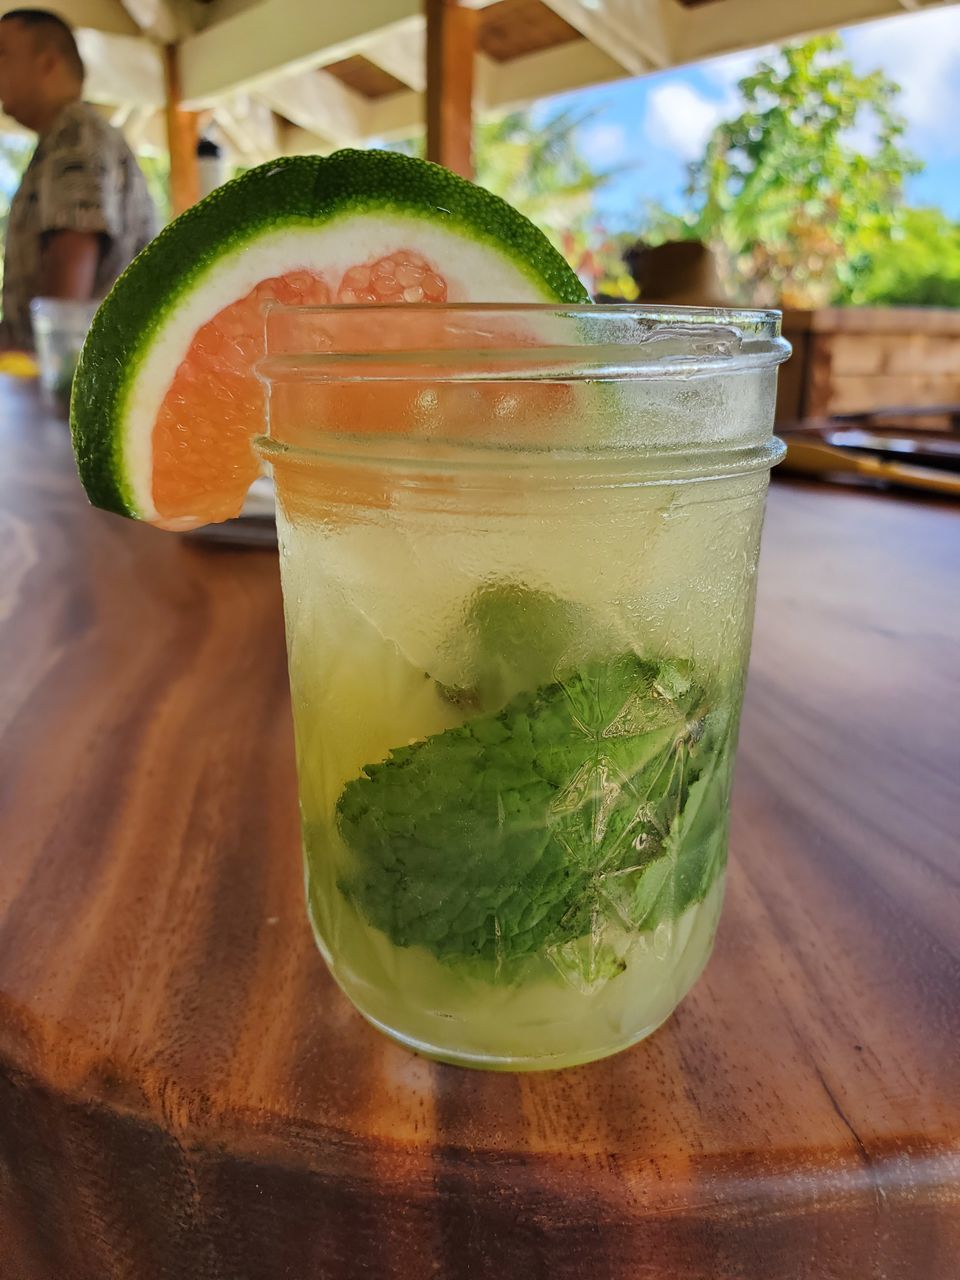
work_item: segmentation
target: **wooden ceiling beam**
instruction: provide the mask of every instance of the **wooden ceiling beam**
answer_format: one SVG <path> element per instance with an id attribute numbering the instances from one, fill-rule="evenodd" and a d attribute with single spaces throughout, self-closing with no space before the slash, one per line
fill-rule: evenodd
<path id="1" fill-rule="evenodd" d="M 194 105 L 206 104 L 229 92 L 254 89 L 285 74 L 301 73 L 361 52 L 373 33 L 390 34 L 397 23 L 404 23 L 419 13 L 419 0 L 324 0 L 305 4 L 304 0 L 261 0 L 247 8 L 218 20 L 215 5 L 212 22 L 204 29 L 186 37 L 182 43 L 182 80 L 185 100 Z"/>
<path id="2" fill-rule="evenodd" d="M 241 161 L 248 164 L 255 164 L 275 158 L 282 150 L 281 136 L 274 113 L 266 103 L 248 95 L 238 94 L 215 106 L 212 114 L 213 120 L 230 143 L 233 150 Z"/>
<path id="3" fill-rule="evenodd" d="M 478 66 L 478 101 L 485 109 L 511 109 L 538 99 L 574 89 L 621 78 L 624 71 L 620 62 L 585 40 L 569 43 L 504 62 L 481 59 Z"/>
<path id="4" fill-rule="evenodd" d="M 521 106 L 536 98 L 545 97 L 579 87 L 611 81 L 622 76 L 622 67 L 613 59 L 584 40 L 524 56 L 508 62 L 499 63 L 480 54 L 476 56 L 474 102 L 477 110 L 507 110 Z M 425 108 L 425 94 L 412 92 L 393 95 L 370 103 L 366 114 L 367 136 L 389 139 L 407 137 L 422 130 Z"/>
<path id="5" fill-rule="evenodd" d="M 163 48 L 144 36 L 113 33 L 85 28 L 76 31 L 78 46 L 86 68 L 84 95 L 89 102 L 111 105 L 147 106 L 157 109 L 163 108 L 166 96 Z"/>
<path id="6" fill-rule="evenodd" d="M 412 89 L 422 93 L 426 87 L 426 61 L 425 26 L 422 16 L 418 16 L 404 23 L 398 23 L 389 33 L 376 33 L 367 40 L 360 51 L 365 58 L 392 75 Z"/>
<path id="7" fill-rule="evenodd" d="M 186 7 L 177 0 L 122 0 L 123 7 L 134 21 L 140 31 L 162 44 L 174 43 L 193 29 Z"/>
<path id="8" fill-rule="evenodd" d="M 281 134 L 282 153 L 286 155 L 296 155 L 327 154 L 336 148 L 330 144 L 329 140 L 320 136 L 314 132 L 291 123 Z"/>
<path id="9" fill-rule="evenodd" d="M 127 35 L 139 35 L 140 28 L 119 0 L 57 0 L 56 5 L 49 5 L 75 30 L 86 28 L 108 34 Z M 32 6 L 12 0 L 0 0 L 0 15 L 19 8 Z"/>
<path id="10" fill-rule="evenodd" d="M 372 103 L 343 84 L 332 75 L 321 70 L 311 70 L 262 85 L 256 93 L 259 98 L 294 124 L 337 146 L 361 144 L 370 134 L 369 116 Z"/>
<path id="11" fill-rule="evenodd" d="M 612 58 L 631 75 L 638 76 L 670 65 L 672 61 L 672 29 L 677 10 L 674 0 L 605 0 L 602 6 L 587 3 L 583 0 L 544 0 L 551 10 L 577 30 L 597 48 Z"/>
<path id="12" fill-rule="evenodd" d="M 167 141 L 165 115 L 164 111 L 156 111 L 146 107 L 135 108 L 123 126 L 123 131 L 131 148 L 136 152 L 147 150 L 158 153 L 167 151 Z"/>
<path id="13" fill-rule="evenodd" d="M 673 65 L 680 65 L 723 54 L 778 43 L 820 31 L 871 21 L 900 11 L 897 0 L 803 0 L 803 4 L 793 0 L 723 0 L 716 3 L 677 10 L 673 27 L 674 52 Z"/>

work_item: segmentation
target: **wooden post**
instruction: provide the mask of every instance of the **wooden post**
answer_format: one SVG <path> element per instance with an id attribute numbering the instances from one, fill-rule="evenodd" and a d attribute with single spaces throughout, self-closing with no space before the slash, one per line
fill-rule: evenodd
<path id="1" fill-rule="evenodd" d="M 444 165 L 466 178 L 473 177 L 472 140 L 472 113 L 475 37 L 477 14 L 475 9 L 462 7 L 457 0 L 424 0 L 426 20 L 426 49 L 427 69 L 426 105 L 427 158 Z"/>
<path id="2" fill-rule="evenodd" d="M 179 50 L 177 45 L 171 44 L 164 48 L 166 92 L 165 116 L 170 162 L 170 188 L 172 212 L 175 216 L 198 201 L 200 192 L 197 153 L 198 131 L 197 113 L 182 110 L 179 65 Z"/>

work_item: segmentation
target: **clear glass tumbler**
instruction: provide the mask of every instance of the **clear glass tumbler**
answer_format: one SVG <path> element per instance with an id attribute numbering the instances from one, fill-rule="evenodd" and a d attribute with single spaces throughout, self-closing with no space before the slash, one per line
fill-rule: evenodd
<path id="1" fill-rule="evenodd" d="M 590 306 L 270 307 L 266 317 L 268 432 L 258 443 L 275 476 L 309 914 L 320 948 L 343 991 L 373 1024 L 415 1050 L 457 1065 L 517 1070 L 569 1066 L 620 1051 L 655 1030 L 688 991 L 708 959 L 723 897 L 731 775 L 752 623 L 757 555 L 769 469 L 782 452 L 771 432 L 777 366 L 788 354 L 776 313 Z"/>
<path id="2" fill-rule="evenodd" d="M 36 297 L 30 302 L 31 320 L 40 374 L 40 385 L 48 406 L 66 416 L 69 410 L 73 378 L 82 345 L 100 301 L 84 302 L 52 298 Z"/>

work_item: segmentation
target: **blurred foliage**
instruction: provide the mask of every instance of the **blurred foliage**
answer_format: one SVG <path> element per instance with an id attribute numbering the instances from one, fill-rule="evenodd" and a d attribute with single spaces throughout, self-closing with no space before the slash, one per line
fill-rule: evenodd
<path id="1" fill-rule="evenodd" d="M 620 244 L 594 216 L 595 195 L 621 170 L 595 168 L 582 148 L 581 131 L 593 114 L 563 110 L 545 119 L 528 109 L 480 119 L 476 127 L 474 151 L 476 182 L 504 199 L 540 227 L 565 256 L 591 292 L 601 291 L 633 299 L 637 291 L 622 261 Z M 423 156 L 423 137 L 390 144 L 392 150 Z"/>
<path id="2" fill-rule="evenodd" d="M 34 145 L 31 139 L 17 134 L 0 134 L 0 192 L 4 198 L 3 218 L 7 215 L 9 202 L 16 190 L 34 150 Z"/>
<path id="3" fill-rule="evenodd" d="M 600 222 L 575 229 L 564 230 L 556 239 L 557 246 L 592 295 L 603 295 L 606 299 L 632 301 L 638 297 L 639 291 L 624 262 L 623 252 L 634 239 L 631 235 L 610 233 Z"/>
<path id="4" fill-rule="evenodd" d="M 836 298 L 861 302 L 858 289 L 875 257 L 892 251 L 901 222 L 904 179 L 921 167 L 904 145 L 905 120 L 896 108 L 899 87 L 879 70 L 862 76 L 842 54 L 842 42 L 837 35 L 824 35 L 782 48 L 738 83 L 744 109 L 736 118 L 719 124 L 709 139 L 703 159 L 690 167 L 689 196 L 693 210 L 686 217 L 657 212 L 649 226 L 651 241 L 686 237 L 704 240 L 717 254 L 722 278 L 733 299 L 762 305 L 778 303 L 793 307 L 820 306 Z"/>
<path id="5" fill-rule="evenodd" d="M 476 181 L 511 204 L 558 242 L 566 231 L 585 232 L 592 213 L 596 194 L 613 177 L 613 171 L 602 171 L 593 167 L 580 148 L 579 132 L 590 116 L 565 110 L 543 121 L 536 120 L 529 111 L 518 111 L 482 120 L 478 123 L 475 140 Z"/>
<path id="6" fill-rule="evenodd" d="M 148 190 L 153 201 L 157 216 L 157 225 L 160 229 L 169 222 L 172 216 L 169 179 L 169 156 L 165 154 L 141 153 L 137 157 L 147 183 Z"/>
<path id="7" fill-rule="evenodd" d="M 10 203 L 19 185 L 34 148 L 31 140 L 16 134 L 0 134 L 0 239 L 5 242 Z M 0 256 L 0 285 L 2 285 L 3 271 L 2 256 Z"/>
<path id="8" fill-rule="evenodd" d="M 873 305 L 902 305 L 960 307 L 960 224 L 951 221 L 939 209 L 906 209 L 887 242 L 876 249 L 861 266 L 847 293 L 839 292 L 836 301 Z"/>

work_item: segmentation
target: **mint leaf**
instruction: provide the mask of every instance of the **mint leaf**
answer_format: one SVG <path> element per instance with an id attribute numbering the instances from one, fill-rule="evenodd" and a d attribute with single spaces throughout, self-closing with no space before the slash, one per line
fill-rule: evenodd
<path id="1" fill-rule="evenodd" d="M 662 854 L 650 861 L 633 867 L 615 870 L 604 878 L 603 895 L 614 909 L 623 926 L 631 930 L 651 929 L 665 913 L 662 909 L 665 899 L 669 897 L 673 864 L 670 858 Z"/>
<path id="2" fill-rule="evenodd" d="M 714 755 L 703 773 L 691 784 L 685 805 L 672 825 L 664 847 L 665 856 L 672 866 L 673 888 L 673 912 L 678 915 L 693 903 L 702 899 L 725 864 L 727 848 L 729 778 L 726 755 Z"/>
<path id="3" fill-rule="evenodd" d="M 645 660 L 629 652 L 608 661 L 588 662 L 535 690 L 514 695 L 502 709 L 396 750 L 346 785 L 337 804 L 338 828 L 353 857 L 339 885 L 367 919 L 400 946 L 421 945 L 443 960 L 477 956 L 498 965 L 585 937 L 613 912 L 642 924 L 662 895 L 660 863 L 679 859 L 669 840 L 682 847 L 688 836 L 677 823 L 689 799 L 711 708 L 688 663 Z M 621 890 L 619 906 L 607 889 Z"/>
<path id="4" fill-rule="evenodd" d="M 705 717 L 701 738 L 692 748 L 685 763 L 690 784 L 683 789 L 682 806 L 672 820 L 658 857 L 647 863 L 611 872 L 604 879 L 602 892 L 625 927 L 635 930 L 653 928 L 663 920 L 676 918 L 694 903 L 703 899 L 726 863 L 727 845 L 729 774 L 731 759 L 728 737 L 729 715 L 726 708 L 717 707 Z"/>

